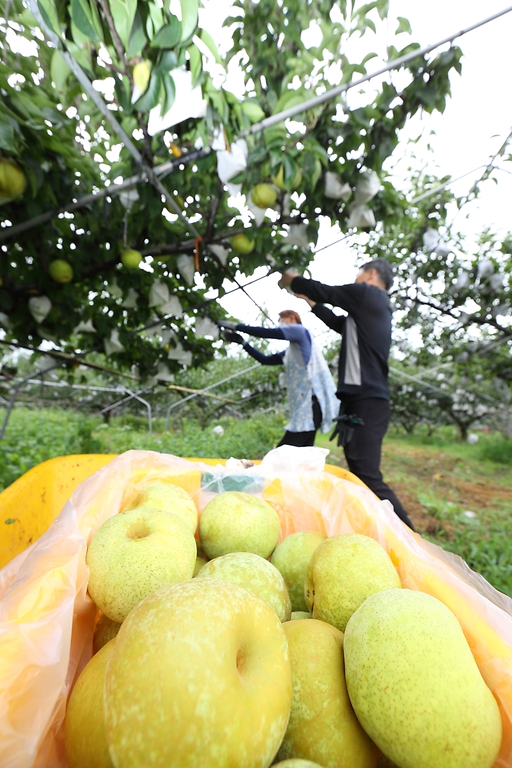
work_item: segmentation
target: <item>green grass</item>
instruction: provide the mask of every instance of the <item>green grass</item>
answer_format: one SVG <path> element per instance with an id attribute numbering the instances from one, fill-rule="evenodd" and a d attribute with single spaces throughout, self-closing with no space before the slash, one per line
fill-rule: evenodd
<path id="1" fill-rule="evenodd" d="M 457 439 L 455 431 L 447 428 L 429 437 L 425 432 L 409 436 L 390 430 L 383 448 L 382 470 L 386 481 L 398 494 L 423 536 L 445 549 L 461 556 L 471 568 L 482 575 L 499 590 L 512 597 L 512 463 L 504 462 L 507 452 L 502 450 L 503 437 L 496 435 L 482 435 L 478 443 L 470 445 Z M 326 460 L 331 463 L 346 466 L 342 450 L 328 441 L 328 436 L 320 436 L 316 444 L 330 449 L 331 453 Z M 475 518 L 463 513 L 474 512 Z"/>
<path id="2" fill-rule="evenodd" d="M 21 408 L 13 410 L 4 440 L 0 445 L 0 491 L 37 464 L 54 457 L 71 454 L 94 453 L 121 453 L 131 449 L 150 450 L 187 457 L 205 458 L 214 457 L 227 459 L 231 457 L 259 459 L 277 443 L 283 432 L 283 421 L 269 414 L 245 421 L 230 419 L 221 419 L 211 423 L 203 430 L 196 421 L 184 420 L 172 425 L 168 433 L 164 432 L 165 419 L 156 419 L 153 426 L 153 435 L 149 437 L 146 419 L 128 414 L 112 420 L 110 425 L 103 424 L 100 418 L 86 417 L 69 411 L 55 410 L 32 410 Z M 224 436 L 218 436 L 212 430 L 217 423 L 224 427 Z M 0 410 L 0 420 L 4 416 Z"/>
<path id="3" fill-rule="evenodd" d="M 425 537 L 466 560 L 470 567 L 481 574 L 500 591 L 512 596 L 512 460 L 508 444 L 500 436 L 484 435 L 476 445 L 459 442 L 453 429 L 445 428 L 432 436 L 420 431 L 411 437 L 391 430 L 384 444 L 382 467 L 386 481 L 395 489 Z M 169 433 L 164 432 L 164 419 L 155 420 L 153 437 L 148 436 L 146 419 L 129 414 L 114 418 L 107 427 L 100 419 L 60 410 L 32 410 L 20 408 L 13 412 L 4 440 L 0 446 L 0 491 L 36 464 L 56 456 L 86 453 L 119 453 L 131 449 L 151 450 L 188 457 L 247 458 L 259 459 L 275 445 L 283 433 L 284 420 L 271 415 L 256 416 L 246 420 L 221 419 L 201 428 L 197 421 L 185 420 L 173 424 Z M 319 435 L 316 444 L 330 449 L 328 463 L 345 465 L 342 451 L 328 440 L 328 435 Z M 225 430 L 223 437 L 216 435 L 212 430 L 218 422 Z M 476 518 L 463 515 L 467 510 L 474 511 Z"/>

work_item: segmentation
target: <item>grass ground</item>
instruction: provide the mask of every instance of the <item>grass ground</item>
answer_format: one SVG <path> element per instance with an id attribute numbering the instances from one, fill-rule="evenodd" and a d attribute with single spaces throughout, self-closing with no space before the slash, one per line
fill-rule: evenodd
<path id="1" fill-rule="evenodd" d="M 476 445 L 461 444 L 452 432 L 446 430 L 431 437 L 421 434 L 411 436 L 390 432 L 384 444 L 382 466 L 384 477 L 401 499 L 420 533 L 430 540 L 463 557 L 472 569 L 480 573 L 499 590 L 512 597 L 512 444 L 492 435 L 482 437 Z M 184 456 L 230 458 L 260 458 L 276 444 L 282 434 L 282 421 L 270 415 L 242 421 L 221 419 L 225 432 L 221 437 L 212 432 L 213 423 L 203 430 L 196 422 L 188 421 L 174 424 L 169 433 L 163 432 L 163 422 L 155 421 L 153 437 L 148 437 L 145 419 L 132 416 L 117 418 L 107 427 L 99 419 L 61 411 L 16 409 L 13 414 L 4 440 L 0 447 L 0 490 L 36 464 L 52 457 L 74 453 L 118 453 L 132 448 L 147 449 Z M 318 436 L 317 445 L 331 449 L 327 462 L 346 466 L 341 450 L 330 443 L 327 436 Z"/>
<path id="2" fill-rule="evenodd" d="M 495 454 L 496 438 L 491 436 L 472 446 L 457 441 L 452 433 L 448 432 L 430 439 L 423 435 L 408 437 L 392 432 L 386 438 L 381 466 L 385 480 L 396 492 L 420 533 L 433 542 L 463 557 L 472 569 L 480 573 L 499 590 L 512 597 L 512 464 L 492 461 L 484 457 L 489 453 Z M 317 443 L 332 450 L 327 461 L 347 467 L 341 448 L 335 447 L 323 435 Z"/>

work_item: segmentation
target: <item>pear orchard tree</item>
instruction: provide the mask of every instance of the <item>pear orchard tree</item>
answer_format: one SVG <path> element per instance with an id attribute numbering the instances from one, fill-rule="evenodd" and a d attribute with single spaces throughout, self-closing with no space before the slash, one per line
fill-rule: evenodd
<path id="1" fill-rule="evenodd" d="M 248 133 L 253 123 L 371 70 L 377 33 L 389 23 L 396 32 L 386 51 L 390 60 L 418 49 L 406 18 L 388 19 L 388 0 L 363 3 L 344 0 L 237 0 L 223 27 L 233 40 L 223 56 L 202 20 L 197 0 L 70 0 L 39 0 L 40 26 L 28 0 L 11 0 L 0 23 L 0 197 L 3 219 L 0 229 L 0 322 L 4 339 L 29 348 L 106 356 L 109 369 L 136 370 L 145 381 L 206 364 L 219 346 L 214 321 L 224 313 L 212 297 L 223 295 L 226 278 L 251 276 L 257 267 L 306 267 L 312 259 L 321 215 L 345 232 L 399 226 L 405 211 L 404 197 L 388 181 L 382 165 L 392 157 L 407 119 L 419 112 L 443 111 L 450 89 L 449 73 L 460 70 L 461 49 L 453 46 L 409 61 L 396 73 L 373 80 L 371 93 L 331 101 L 254 135 Z M 77 62 L 150 170 L 174 159 L 174 172 L 160 178 L 165 196 L 147 173 L 134 187 L 58 212 L 69 204 L 142 172 L 140 166 L 66 58 L 68 54 Z M 245 92 L 239 98 L 222 85 L 230 62 L 242 68 Z M 56 215 L 34 226 L 8 230 L 54 209 Z M 357 40 L 357 61 L 348 61 L 347 52 Z M 306 45 L 304 30 L 314 31 L 315 45 Z"/>

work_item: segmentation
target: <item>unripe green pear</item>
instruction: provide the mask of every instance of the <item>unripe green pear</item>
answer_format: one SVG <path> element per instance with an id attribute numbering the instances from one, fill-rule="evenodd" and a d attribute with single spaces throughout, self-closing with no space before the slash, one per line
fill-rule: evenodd
<path id="1" fill-rule="evenodd" d="M 287 188 L 285 184 L 284 177 L 284 168 L 282 164 L 281 164 L 278 171 L 276 175 L 272 177 L 272 181 L 275 186 L 282 191 L 286 191 Z M 292 183 L 289 188 L 294 191 L 300 184 L 302 180 L 302 172 L 299 168 L 296 173 Z"/>
<path id="2" fill-rule="evenodd" d="M 391 589 L 373 595 L 356 611 L 347 624 L 344 643 L 345 669 L 349 696 L 359 721 L 368 734 L 387 757 L 400 768 L 492 768 L 500 749 L 502 734 L 501 718 L 496 700 L 484 681 L 457 618 L 441 601 L 425 593 L 406 589 Z"/>
<path id="3" fill-rule="evenodd" d="M 245 255 L 251 253 L 255 246 L 255 241 L 251 241 L 248 236 L 242 233 L 239 233 L 232 238 L 231 243 L 233 249 L 240 254 Z"/>
<path id="4" fill-rule="evenodd" d="M 329 538 L 314 552 L 308 567 L 305 583 L 305 595 L 307 607 L 315 618 L 331 624 L 344 632 L 350 617 L 369 596 L 379 591 L 400 587 L 401 583 L 397 572 L 390 558 L 382 546 L 372 538 L 357 534 L 341 534 Z"/>
<path id="5" fill-rule="evenodd" d="M 49 266 L 49 274 L 56 282 L 65 283 L 70 282 L 73 277 L 73 270 L 70 264 L 64 260 L 58 259 L 51 262 Z"/>
<path id="6" fill-rule="evenodd" d="M 0 160 L 0 197 L 10 199 L 14 199 L 20 196 L 24 193 L 26 186 L 26 178 L 20 167 L 12 161 L 2 157 Z"/>
<path id="7" fill-rule="evenodd" d="M 277 191 L 273 186 L 267 183 L 260 183 L 253 188 L 251 193 L 252 201 L 257 207 L 264 209 L 273 207 L 277 199 Z"/>
<path id="8" fill-rule="evenodd" d="M 139 265 L 142 259 L 142 256 L 139 251 L 132 249 L 124 249 L 121 255 L 121 261 L 123 265 L 126 269 L 136 269 Z"/>

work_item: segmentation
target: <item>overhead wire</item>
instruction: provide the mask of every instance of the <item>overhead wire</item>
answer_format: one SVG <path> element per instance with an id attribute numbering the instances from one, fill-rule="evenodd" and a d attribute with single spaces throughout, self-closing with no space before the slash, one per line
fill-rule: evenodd
<path id="1" fill-rule="evenodd" d="M 170 206 L 196 237 L 201 238 L 200 233 L 182 212 L 174 198 L 162 184 L 158 176 L 171 171 L 187 162 L 204 157 L 211 152 L 211 148 L 197 150 L 155 169 L 147 165 L 142 156 L 80 66 L 67 49 L 62 39 L 47 25 L 42 16 L 36 0 L 28 0 L 31 10 L 46 35 L 60 52 L 88 95 L 114 130 L 142 170 L 141 174 L 131 177 L 120 184 L 111 185 L 96 193 L 92 193 L 59 209 L 55 209 L 18 225 L 7 227 L 0 234 L 0 241 L 38 225 L 68 210 L 72 210 L 106 196 L 112 195 L 129 188 L 146 178 L 166 200 Z M 325 92 L 256 123 L 248 130 L 241 133 L 242 138 L 259 132 L 335 98 L 343 93 L 372 79 L 427 54 L 433 50 L 462 36 L 512 11 L 512 5 L 500 11 L 450 35 L 437 42 L 390 61 L 380 69 Z M 238 288 L 234 290 L 241 290 L 269 320 L 269 315 L 246 291 L 229 269 L 224 268 L 228 275 Z M 347 235 L 330 245 L 317 249 L 317 253 L 345 239 Z M 500 154 L 500 149 L 491 162 Z M 85 364 L 85 360 L 78 363 Z"/>

